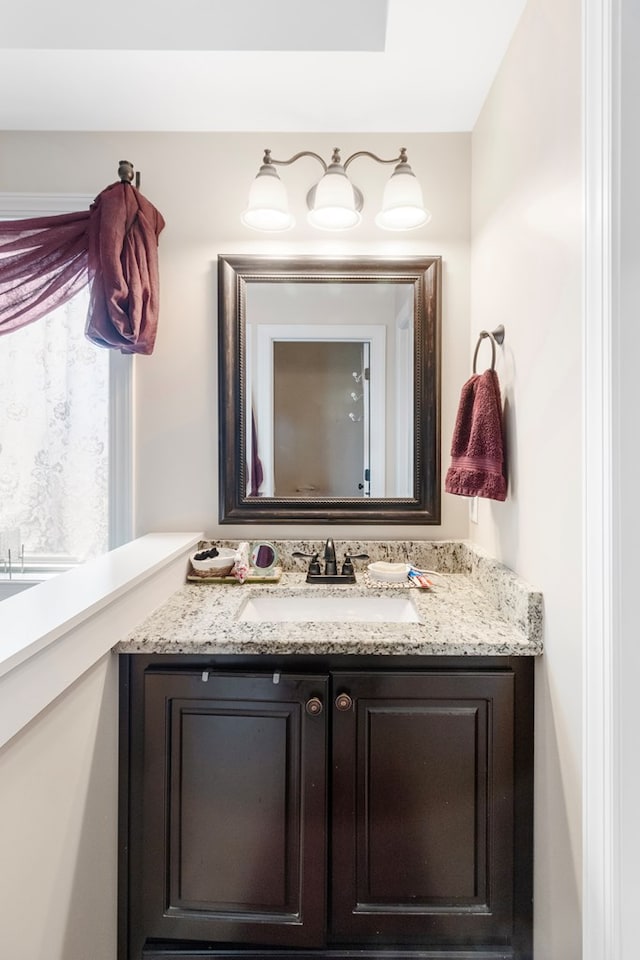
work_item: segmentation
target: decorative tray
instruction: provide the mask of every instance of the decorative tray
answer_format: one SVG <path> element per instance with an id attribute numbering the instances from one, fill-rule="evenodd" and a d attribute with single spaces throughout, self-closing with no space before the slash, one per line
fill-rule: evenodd
<path id="1" fill-rule="evenodd" d="M 282 567 L 274 567 L 268 572 L 263 572 L 255 570 L 250 570 L 243 583 L 274 583 L 279 581 L 282 575 Z M 204 577 L 193 574 L 188 574 L 186 580 L 191 583 L 212 584 L 239 584 L 240 582 L 233 576 L 224 576 L 220 577 L 212 576 L 206 576 Z"/>

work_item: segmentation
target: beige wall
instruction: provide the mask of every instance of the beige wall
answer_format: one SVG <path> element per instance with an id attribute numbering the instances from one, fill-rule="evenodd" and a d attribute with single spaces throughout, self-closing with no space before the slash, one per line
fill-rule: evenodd
<path id="1" fill-rule="evenodd" d="M 216 256 L 221 253 L 272 253 L 442 255 L 444 262 L 443 293 L 443 450 L 448 450 L 460 385 L 467 375 L 469 323 L 470 134 L 358 134 L 118 134 L 0 133 L 0 191 L 96 193 L 115 178 L 118 159 L 129 158 L 142 173 L 142 190 L 164 215 L 168 225 L 160 239 L 161 311 L 159 334 L 154 356 L 136 360 L 136 459 L 138 534 L 154 530 L 202 529 L 214 537 L 221 532 L 217 524 L 217 495 Z M 377 229 L 372 221 L 389 170 L 365 159 L 355 161 L 349 172 L 366 197 L 362 225 L 342 236 L 314 230 L 305 223 L 304 194 L 321 172 L 317 162 L 307 159 L 283 171 L 298 226 L 286 235 L 265 236 L 244 228 L 239 219 L 265 147 L 272 147 L 274 157 L 287 157 L 302 149 L 311 149 L 327 157 L 338 143 L 346 154 L 365 148 L 391 158 L 405 145 L 434 218 L 428 226 L 402 236 Z M 457 537 L 467 535 L 466 506 L 455 497 L 444 498 L 441 527 L 334 527 L 331 532 L 338 538 L 374 535 L 399 539 Z M 300 527 L 253 527 L 250 537 L 300 534 Z M 247 536 L 247 527 L 225 526 L 225 537 Z M 304 527 L 306 536 L 326 536 L 326 527 Z"/>
<path id="2" fill-rule="evenodd" d="M 471 528 L 473 538 L 543 590 L 545 602 L 545 653 L 537 672 L 535 895 L 536 960 L 577 960 L 581 955 L 580 930 L 581 840 L 581 560 L 582 556 L 581 287 L 582 282 L 580 0 L 530 0 L 472 136 L 472 332 L 504 322 L 506 333 L 504 360 L 498 368 L 504 393 L 509 448 L 510 490 L 506 503 L 480 502 L 478 526 Z"/>
<path id="3" fill-rule="evenodd" d="M 1 956 L 15 960 L 114 960 L 116 953 L 117 749 L 117 659 L 108 654 L 0 750 L 0 906 Z"/>

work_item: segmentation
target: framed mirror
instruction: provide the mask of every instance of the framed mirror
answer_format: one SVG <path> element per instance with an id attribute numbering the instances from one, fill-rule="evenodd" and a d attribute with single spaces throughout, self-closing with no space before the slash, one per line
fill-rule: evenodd
<path id="1" fill-rule="evenodd" d="M 441 258 L 278 258 L 263 256 L 220 256 L 218 260 L 220 523 L 265 522 L 440 523 L 440 336 Z"/>

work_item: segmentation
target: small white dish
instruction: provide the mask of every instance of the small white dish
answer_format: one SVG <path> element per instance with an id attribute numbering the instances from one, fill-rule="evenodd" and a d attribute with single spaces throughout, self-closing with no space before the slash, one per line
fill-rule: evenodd
<path id="1" fill-rule="evenodd" d="M 403 582 L 407 580 L 408 571 L 412 568 L 408 563 L 377 561 L 368 565 L 367 569 L 370 576 L 374 580 L 390 582 Z"/>
<path id="2" fill-rule="evenodd" d="M 199 560 L 195 558 L 203 553 L 207 552 L 207 548 L 202 548 L 190 556 L 190 563 L 193 570 L 198 576 L 207 577 L 220 577 L 227 576 L 232 570 L 236 560 L 236 551 L 231 548 L 217 548 L 219 554 L 215 557 L 207 557 Z"/>

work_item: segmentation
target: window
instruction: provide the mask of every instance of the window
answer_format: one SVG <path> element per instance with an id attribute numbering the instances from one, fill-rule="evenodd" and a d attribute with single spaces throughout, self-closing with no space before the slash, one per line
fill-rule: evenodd
<path id="1" fill-rule="evenodd" d="M 97 346 L 84 337 L 88 292 L 86 288 L 69 302 L 38 321 L 0 337 L 0 558 L 5 561 L 11 548 L 12 564 L 21 566 L 20 551 L 24 545 L 25 569 L 61 569 L 95 556 L 131 538 L 131 451 L 130 400 L 131 358 Z M 20 208 L 15 199 L 0 195 L 0 217 L 11 219 L 87 208 L 93 198 L 50 198 L 43 211 L 43 198 L 21 198 Z"/>

